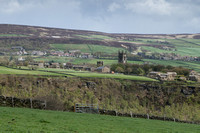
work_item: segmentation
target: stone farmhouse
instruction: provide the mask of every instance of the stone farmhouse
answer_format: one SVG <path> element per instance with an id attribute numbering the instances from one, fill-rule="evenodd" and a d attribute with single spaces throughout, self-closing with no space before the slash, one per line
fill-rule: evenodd
<path id="1" fill-rule="evenodd" d="M 97 68 L 96 69 L 95 71 L 103 73 L 110 73 L 110 68 L 106 66 L 102 66 Z"/>
<path id="2" fill-rule="evenodd" d="M 165 73 L 157 72 L 150 72 L 148 75 L 148 77 L 160 80 L 164 81 L 165 80 L 170 81 L 175 80 L 175 79 L 177 75 L 177 73 L 175 72 L 169 72 Z"/>
<path id="3" fill-rule="evenodd" d="M 189 75 L 189 80 L 194 81 L 200 82 L 200 74 L 195 71 L 191 71 Z"/>

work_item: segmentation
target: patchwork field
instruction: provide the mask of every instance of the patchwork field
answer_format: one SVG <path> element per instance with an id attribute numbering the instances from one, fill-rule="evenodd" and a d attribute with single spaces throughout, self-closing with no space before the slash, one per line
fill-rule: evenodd
<path id="1" fill-rule="evenodd" d="M 74 64 L 84 64 L 82 63 L 91 64 L 96 64 L 97 61 L 104 61 L 104 65 L 108 65 L 115 64 L 119 61 L 115 60 L 101 59 L 83 59 L 79 58 L 63 57 L 59 57 L 51 56 L 49 57 L 45 57 L 37 58 L 34 60 L 39 61 L 52 61 L 57 62 L 55 61 L 62 63 L 70 62 Z M 200 72 L 200 63 L 198 62 L 191 62 L 183 61 L 167 60 L 168 61 L 164 60 L 158 60 L 148 59 L 144 59 L 141 61 L 129 61 L 128 59 L 128 63 L 139 64 L 144 64 L 144 62 L 148 62 L 153 64 L 168 65 L 174 66 L 176 67 L 181 66 L 186 68 L 193 69 L 199 72 Z"/>
<path id="2" fill-rule="evenodd" d="M 135 118 L 120 117 L 100 115 L 90 114 L 85 114 L 68 112 L 52 111 L 39 110 L 33 109 L 18 108 L 0 107 L 0 126 L 1 132 L 70 132 L 70 133 L 74 132 L 101 133 L 116 133 L 120 132 L 129 133 L 168 133 L 168 132 L 172 133 L 198 133 L 200 130 L 200 126 L 193 124 L 186 124 L 160 121 L 156 120 L 150 120 Z"/>
<path id="3" fill-rule="evenodd" d="M 14 34 L 0 34 L 0 37 L 26 37 L 26 35 Z"/>
<path id="4" fill-rule="evenodd" d="M 159 39 L 142 39 L 140 43 L 145 44 L 159 45 L 168 46 L 172 46 L 176 48 L 176 51 L 172 51 L 164 50 L 157 48 L 156 48 L 149 46 L 142 46 L 142 49 L 145 50 L 149 51 L 153 53 L 174 53 L 178 54 L 182 56 L 200 56 L 199 54 L 200 48 L 200 39 L 161 39 L 163 40 Z M 167 42 L 170 44 L 160 43 L 159 43 L 159 41 Z"/>
<path id="5" fill-rule="evenodd" d="M 101 40 L 114 40 L 114 38 L 108 36 L 100 35 L 76 35 L 74 36 L 79 37 L 87 39 Z"/>
<path id="6" fill-rule="evenodd" d="M 193 69 L 198 72 L 200 72 L 200 63 L 198 62 L 193 62 L 179 61 L 167 60 L 169 61 L 163 60 L 158 60 L 148 59 L 144 59 L 144 61 L 149 62 L 153 64 L 157 64 L 166 65 L 164 66 L 168 65 L 175 66 L 176 67 L 181 66 L 186 68 Z"/>
<path id="7" fill-rule="evenodd" d="M 104 65 L 109 65 L 113 64 L 118 63 L 118 60 L 102 59 L 84 59 L 80 58 L 66 57 L 59 57 L 53 56 L 50 56 L 46 57 L 42 57 L 36 58 L 33 60 L 38 61 L 43 61 L 48 62 L 52 61 L 62 63 L 71 62 L 73 64 L 84 64 L 82 63 L 91 64 L 95 64 L 96 66 L 97 61 L 103 61 L 104 63 Z M 128 59 L 128 63 L 141 64 L 145 63 L 142 61 L 129 61 Z"/>
<path id="8" fill-rule="evenodd" d="M 126 50 L 122 48 L 111 47 L 107 46 L 96 45 L 86 44 L 50 44 L 51 47 L 56 50 L 66 50 L 64 51 L 73 50 L 80 50 L 81 52 L 88 53 L 95 53 L 99 52 L 111 54 L 114 53 L 118 53 L 119 50 Z"/>

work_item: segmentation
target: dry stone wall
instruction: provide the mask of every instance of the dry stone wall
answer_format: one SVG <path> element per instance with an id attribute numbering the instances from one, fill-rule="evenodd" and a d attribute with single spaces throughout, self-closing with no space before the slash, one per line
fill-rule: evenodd
<path id="1" fill-rule="evenodd" d="M 30 98 L 31 99 L 21 99 L 13 97 L 0 96 L 0 106 L 11 107 L 23 107 L 27 108 L 40 109 L 45 109 L 46 107 L 46 101 L 34 100 Z"/>

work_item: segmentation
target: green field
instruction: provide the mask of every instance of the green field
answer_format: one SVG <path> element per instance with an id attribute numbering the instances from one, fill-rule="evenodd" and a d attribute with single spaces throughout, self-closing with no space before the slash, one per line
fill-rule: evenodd
<path id="1" fill-rule="evenodd" d="M 99 78 L 107 78 L 122 79 L 126 79 L 140 81 L 157 81 L 157 80 L 141 76 L 123 75 L 125 74 L 104 74 L 100 73 L 84 72 L 77 72 L 73 73 L 67 72 L 67 74 L 71 74 L 79 77 Z"/>
<path id="2" fill-rule="evenodd" d="M 191 69 L 193 69 L 198 72 L 200 72 L 200 62 L 191 62 L 181 61 L 167 60 L 168 61 L 164 60 L 158 60 L 148 59 L 144 59 L 144 61 L 149 62 L 153 64 L 156 64 L 167 65 L 165 66 L 169 65 L 177 67 L 180 66 Z"/>
<path id="3" fill-rule="evenodd" d="M 68 74 L 72 75 L 76 77 L 81 77 L 96 78 L 107 78 L 122 79 L 136 80 L 139 81 L 157 81 L 157 80 L 141 76 L 123 75 L 125 74 L 109 74 L 99 73 L 84 71 L 66 70 L 68 69 L 59 69 L 47 68 L 43 68 L 45 69 L 40 69 L 38 70 L 43 70 L 53 72 L 62 72 L 62 74 Z"/>
<path id="4" fill-rule="evenodd" d="M 53 73 L 49 72 L 36 71 L 26 70 L 14 69 L 1 66 L 0 67 L 0 74 L 14 74 L 19 75 L 17 74 L 25 75 L 29 74 L 30 75 L 54 75 L 58 76 L 62 74 Z"/>
<path id="5" fill-rule="evenodd" d="M 113 40 L 113 38 L 108 36 L 100 35 L 76 35 L 74 36 L 81 37 L 86 39 L 90 39 L 91 41 L 91 39 L 98 40 Z"/>
<path id="6" fill-rule="evenodd" d="M 84 64 L 82 63 L 91 64 L 96 64 L 98 60 L 99 61 L 104 61 L 104 65 L 109 65 L 113 64 L 118 63 L 118 60 L 101 59 L 84 59 L 80 58 L 68 57 L 61 57 L 53 56 L 49 56 L 47 57 L 42 57 L 36 58 L 33 60 L 38 61 L 43 61 L 48 62 L 52 61 L 62 63 L 70 62 L 74 64 Z M 128 59 L 128 63 L 141 64 L 145 63 L 142 61 L 129 61 Z"/>
<path id="7" fill-rule="evenodd" d="M 146 44 L 149 42 L 146 41 L 152 41 L 150 42 L 148 43 L 150 44 L 156 45 L 160 44 L 158 45 L 169 46 L 173 46 L 178 50 L 176 51 L 170 51 L 164 50 L 157 48 L 156 48 L 149 46 L 142 46 L 143 51 L 144 50 L 147 50 L 153 53 L 174 53 L 178 54 L 182 56 L 200 56 L 199 52 L 200 50 L 200 39 L 164 39 L 161 41 L 166 41 L 170 43 L 168 44 L 162 44 L 155 42 L 161 40 L 159 39 L 142 39 L 141 43 Z"/>
<path id="8" fill-rule="evenodd" d="M 58 133 L 56 132 L 63 133 L 92 133 L 199 133 L 200 129 L 200 125 L 190 124 L 186 124 L 160 121 L 156 120 L 151 120 L 135 118 L 121 117 L 101 115 L 90 114 L 74 113 L 70 112 L 50 111 L 41 110 L 33 109 L 18 108 L 0 107 L 0 128 L 1 132 L 27 132 L 32 133 L 38 132 L 42 133 L 51 132 Z"/>
<path id="9" fill-rule="evenodd" d="M 25 35 L 13 34 L 0 34 L 0 37 L 28 37 Z"/>
<path id="10" fill-rule="evenodd" d="M 141 81 L 157 81 L 155 80 L 150 78 L 139 76 L 134 76 L 119 74 L 110 74 L 96 73 L 84 71 L 79 71 L 63 69 L 55 69 L 51 68 L 34 70 L 28 70 L 28 69 L 27 67 L 22 67 L 23 69 L 27 69 L 27 70 L 26 70 L 14 69 L 1 66 L 0 67 L 0 74 L 17 74 L 28 75 L 26 74 L 33 75 L 39 75 L 60 76 L 77 77 L 101 78 L 110 78 L 121 79 L 125 79 Z"/>
<path id="11" fill-rule="evenodd" d="M 64 51 L 73 50 L 80 50 L 81 52 L 88 53 L 95 53 L 99 52 L 111 54 L 114 53 L 118 53 L 119 50 L 124 50 L 123 48 L 119 48 L 106 46 L 99 45 L 83 44 L 50 44 L 51 47 L 56 50 L 66 50 Z"/>

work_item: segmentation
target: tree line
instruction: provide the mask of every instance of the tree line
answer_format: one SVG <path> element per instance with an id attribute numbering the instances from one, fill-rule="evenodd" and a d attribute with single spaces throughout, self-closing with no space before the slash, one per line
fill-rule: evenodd
<path id="1" fill-rule="evenodd" d="M 167 72 L 175 72 L 179 75 L 181 75 L 188 76 L 190 72 L 190 70 L 186 68 L 180 67 L 182 66 L 178 67 L 174 67 L 169 65 L 167 66 L 162 65 L 146 64 L 138 65 L 140 64 L 128 64 L 130 63 L 123 64 L 120 63 L 116 64 L 112 64 L 111 67 L 111 71 L 117 72 L 120 73 L 128 74 L 139 75 L 143 76 L 148 75 L 149 72 L 153 71 L 166 73 Z"/>

